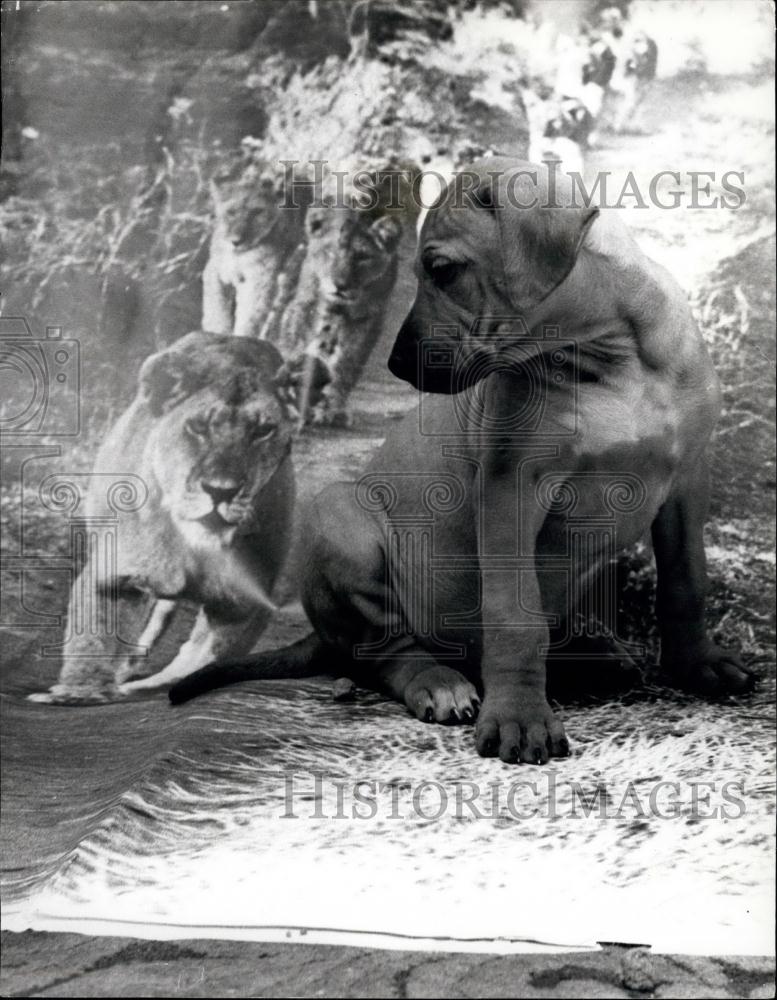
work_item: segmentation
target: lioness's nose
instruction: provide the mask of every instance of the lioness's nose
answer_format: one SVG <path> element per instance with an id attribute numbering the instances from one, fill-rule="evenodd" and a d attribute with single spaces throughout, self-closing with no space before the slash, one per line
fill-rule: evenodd
<path id="1" fill-rule="evenodd" d="M 242 485 L 232 480 L 220 480 L 217 482 L 210 482 L 202 479 L 201 484 L 203 490 L 212 498 L 215 507 L 222 503 L 230 503 L 238 493 Z"/>

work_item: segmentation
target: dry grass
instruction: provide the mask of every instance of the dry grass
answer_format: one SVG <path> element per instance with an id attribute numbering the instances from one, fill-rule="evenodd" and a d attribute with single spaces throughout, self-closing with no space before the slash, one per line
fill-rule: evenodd
<path id="1" fill-rule="evenodd" d="M 775 237 L 768 235 L 754 240 L 738 253 L 724 260 L 697 294 L 694 304 L 696 316 L 710 349 L 723 389 L 723 409 L 715 440 L 714 461 L 714 479 L 718 492 L 717 507 L 722 512 L 744 517 L 757 512 L 767 513 L 773 509 L 775 481 L 775 347 L 773 333 L 775 310 L 774 272 Z"/>

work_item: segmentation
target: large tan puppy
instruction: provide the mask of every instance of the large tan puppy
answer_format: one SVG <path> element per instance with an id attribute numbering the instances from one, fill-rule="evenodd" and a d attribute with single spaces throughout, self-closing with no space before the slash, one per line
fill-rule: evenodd
<path id="1" fill-rule="evenodd" d="M 545 689 L 549 627 L 574 623 L 617 546 L 628 545 L 651 528 L 658 570 L 658 606 L 663 666 L 686 688 L 713 695 L 747 690 L 754 679 L 735 657 L 708 639 L 704 623 L 705 563 L 702 539 L 707 493 L 704 451 L 718 411 L 718 384 L 682 292 L 666 272 L 643 255 L 618 220 L 572 204 L 571 192 L 529 163 L 491 159 L 456 177 L 422 226 L 417 263 L 418 297 L 396 340 L 389 364 L 394 374 L 431 393 L 390 432 L 358 483 L 330 486 L 313 506 L 303 600 L 316 634 L 284 650 L 204 669 L 170 691 L 175 702 L 212 687 L 251 677 L 296 676 L 334 670 L 390 692 L 422 720 L 469 721 L 478 713 L 477 751 L 510 762 L 543 762 L 569 752 L 563 727 L 550 708 Z"/>

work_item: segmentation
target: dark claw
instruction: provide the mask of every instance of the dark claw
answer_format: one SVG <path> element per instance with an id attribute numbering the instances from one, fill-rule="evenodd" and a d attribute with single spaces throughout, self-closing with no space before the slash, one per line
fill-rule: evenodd
<path id="1" fill-rule="evenodd" d="M 460 716 L 455 708 L 451 709 L 447 722 L 450 724 L 457 724 L 460 720 Z"/>
<path id="2" fill-rule="evenodd" d="M 465 722 L 471 722 L 474 718 L 474 714 L 472 710 L 468 708 L 465 708 L 462 713 Z"/>
<path id="3" fill-rule="evenodd" d="M 429 723 L 433 722 L 434 716 L 433 709 L 430 707 L 428 707 L 424 715 L 424 722 Z"/>

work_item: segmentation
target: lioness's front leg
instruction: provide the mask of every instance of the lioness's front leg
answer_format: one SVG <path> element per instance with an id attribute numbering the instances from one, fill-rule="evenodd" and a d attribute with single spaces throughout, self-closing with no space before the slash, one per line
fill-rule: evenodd
<path id="1" fill-rule="evenodd" d="M 128 657 L 120 664 L 116 672 L 116 681 L 119 686 L 133 677 L 148 676 L 152 668 L 149 664 L 151 651 L 168 628 L 176 608 L 177 601 L 167 599 L 157 599 L 152 602 L 149 616 L 144 629 L 137 642 L 138 646 L 142 648 L 142 652 Z"/>
<path id="2" fill-rule="evenodd" d="M 533 497 L 519 497 L 515 482 L 515 466 L 509 461 L 506 468 L 485 470 L 484 510 L 480 546 L 483 618 L 483 649 L 481 665 L 484 699 L 477 726 L 477 749 L 481 756 L 499 756 L 505 763 L 546 763 L 551 756 L 562 757 L 569 755 L 569 747 L 562 724 L 552 711 L 546 697 L 546 671 L 543 650 L 549 642 L 548 626 L 542 615 L 540 589 L 534 564 L 522 570 L 497 568 L 497 559 L 517 553 L 518 502 L 522 503 L 521 531 L 529 531 L 530 537 L 522 537 L 521 551 L 534 553 L 542 516 Z"/>
<path id="3" fill-rule="evenodd" d="M 133 602 L 147 599 L 141 594 L 119 594 L 116 580 L 100 580 L 94 559 L 90 559 L 72 585 L 68 609 L 62 665 L 57 683 L 46 692 L 37 692 L 27 696 L 30 701 L 49 704 L 76 705 L 105 703 L 116 699 L 117 693 L 116 675 L 121 659 L 121 649 L 126 647 L 119 636 L 123 618 L 121 610 L 129 608 Z"/>
<path id="4" fill-rule="evenodd" d="M 210 662 L 244 655 L 249 652 L 267 624 L 269 613 L 266 609 L 259 609 L 248 617 L 236 621 L 225 619 L 218 613 L 202 607 L 196 619 L 190 636 L 173 660 L 162 670 L 151 676 L 121 684 L 118 692 L 125 696 L 138 692 L 164 689 Z"/>
<path id="5" fill-rule="evenodd" d="M 703 532 L 708 506 L 708 472 L 705 460 L 701 457 L 676 485 L 653 522 L 652 537 L 658 575 L 656 609 L 661 639 L 661 665 L 684 688 L 704 695 L 722 695 L 747 691 L 755 685 L 755 675 L 742 664 L 737 654 L 719 647 L 708 637 L 705 624 L 705 598 L 707 587 L 706 562 L 703 541 Z"/>

